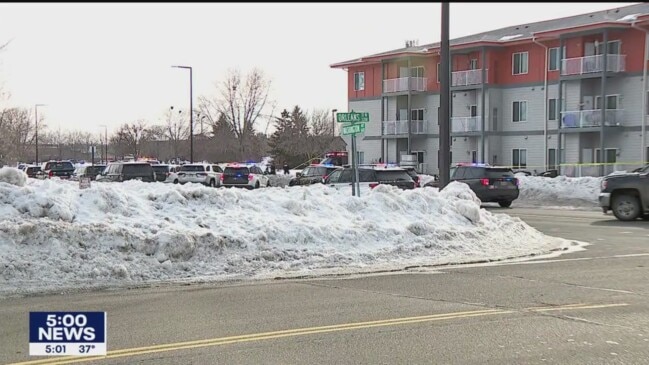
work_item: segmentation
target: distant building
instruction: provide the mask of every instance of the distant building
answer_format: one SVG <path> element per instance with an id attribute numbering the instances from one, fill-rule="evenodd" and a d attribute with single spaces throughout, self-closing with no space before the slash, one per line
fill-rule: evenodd
<path id="1" fill-rule="evenodd" d="M 451 40 L 451 124 L 452 162 L 485 162 L 538 172 L 556 168 L 561 164 L 561 172 L 568 175 L 595 175 L 638 166 L 649 160 L 646 125 L 647 82 L 642 77 L 646 71 L 645 46 L 649 29 L 649 4 L 644 3 L 610 10 L 505 28 Z M 440 43 L 419 46 L 410 41 L 406 47 L 331 65 L 348 71 L 348 110 L 370 112 L 370 120 L 364 134 L 358 134 L 359 161 L 381 160 L 388 162 L 399 162 L 403 154 L 415 154 L 424 173 L 438 173 L 438 136 Z M 593 166 L 601 160 L 599 150 L 604 150 L 605 167 Z"/>

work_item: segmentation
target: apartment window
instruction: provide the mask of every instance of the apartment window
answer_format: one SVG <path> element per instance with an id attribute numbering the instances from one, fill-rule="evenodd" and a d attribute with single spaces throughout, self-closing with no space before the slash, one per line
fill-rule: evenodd
<path id="1" fill-rule="evenodd" d="M 528 52 L 520 52 L 518 53 L 514 53 L 513 56 L 513 67 L 512 74 L 514 75 L 527 74 L 528 72 Z"/>
<path id="2" fill-rule="evenodd" d="M 608 54 L 620 54 L 621 48 L 621 41 L 619 40 L 614 40 L 612 41 L 608 41 Z M 603 46 L 599 41 L 596 47 L 595 46 L 595 51 L 597 55 L 601 55 L 603 52 Z"/>
<path id="3" fill-rule="evenodd" d="M 607 95 L 606 98 L 606 109 L 618 109 L 619 103 L 619 95 Z M 601 97 L 596 95 L 595 100 L 595 109 L 601 109 Z"/>
<path id="4" fill-rule="evenodd" d="M 558 111 L 557 106 L 557 99 L 549 99 L 548 102 L 548 120 L 557 120 L 558 117 L 557 112 Z"/>
<path id="5" fill-rule="evenodd" d="M 470 59 L 469 65 L 469 69 L 472 70 L 477 70 L 478 68 L 478 59 Z"/>
<path id="6" fill-rule="evenodd" d="M 471 150 L 472 162 L 472 163 L 476 163 L 478 162 L 477 159 L 477 152 L 478 151 L 474 150 L 472 152 Z"/>
<path id="7" fill-rule="evenodd" d="M 440 63 L 437 63 L 437 82 L 440 83 Z"/>
<path id="8" fill-rule="evenodd" d="M 512 168 L 517 169 L 525 168 L 527 167 L 526 158 L 527 150 L 525 149 L 513 149 L 512 156 Z"/>
<path id="9" fill-rule="evenodd" d="M 562 55 L 559 54 L 559 47 L 550 48 L 549 51 L 548 58 L 548 70 L 551 71 L 555 71 L 559 70 L 559 66 L 562 58 L 566 58 L 566 50 L 565 45 L 562 50 Z"/>
<path id="10" fill-rule="evenodd" d="M 355 91 L 359 91 L 364 90 L 365 87 L 364 72 L 358 72 L 354 73 L 354 89 Z"/>
<path id="11" fill-rule="evenodd" d="M 473 117 L 477 117 L 477 105 L 471 105 L 470 108 L 470 116 Z"/>
<path id="12" fill-rule="evenodd" d="M 360 164 L 364 164 L 364 152 L 362 151 L 357 151 L 357 156 L 358 162 L 356 163 Z"/>
<path id="13" fill-rule="evenodd" d="M 617 154 L 618 150 L 615 148 L 606 148 L 605 151 L 605 163 L 616 163 L 617 161 Z M 594 151 L 595 156 L 594 161 L 595 159 L 596 163 L 601 163 L 600 150 L 599 148 L 595 148 Z"/>
<path id="14" fill-rule="evenodd" d="M 553 170 L 551 169 L 556 169 L 556 149 L 554 148 L 550 148 L 548 151 L 548 169 Z"/>
<path id="15" fill-rule="evenodd" d="M 411 120 L 414 121 L 423 121 L 424 119 L 424 109 L 412 109 L 411 112 Z"/>
<path id="16" fill-rule="evenodd" d="M 498 130 L 498 108 L 493 108 L 492 113 L 493 126 L 493 130 L 496 131 Z"/>
<path id="17" fill-rule="evenodd" d="M 413 77 L 423 78 L 424 76 L 424 67 L 422 66 L 417 66 L 415 67 L 411 67 L 410 72 L 410 76 Z"/>
<path id="18" fill-rule="evenodd" d="M 527 102 L 525 101 L 514 101 L 513 104 L 513 122 L 525 122 L 527 119 Z"/>

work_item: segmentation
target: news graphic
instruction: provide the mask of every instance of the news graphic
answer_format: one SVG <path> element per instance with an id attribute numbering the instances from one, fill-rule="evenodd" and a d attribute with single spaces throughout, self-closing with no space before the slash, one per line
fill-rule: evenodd
<path id="1" fill-rule="evenodd" d="M 29 312 L 29 356 L 73 355 L 84 356 L 105 356 L 107 352 L 106 340 L 107 336 L 107 317 L 106 312 Z"/>

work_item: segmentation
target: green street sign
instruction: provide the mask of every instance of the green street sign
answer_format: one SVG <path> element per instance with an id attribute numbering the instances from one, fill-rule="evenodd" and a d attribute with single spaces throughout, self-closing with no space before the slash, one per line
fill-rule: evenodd
<path id="1" fill-rule="evenodd" d="M 369 112 L 356 112 L 352 111 L 348 113 L 337 113 L 337 123 L 364 123 L 369 122 Z"/>
<path id="2" fill-rule="evenodd" d="M 342 134 L 345 135 L 350 135 L 358 133 L 361 133 L 365 131 L 365 124 L 354 124 L 347 126 L 343 126 L 342 130 Z"/>

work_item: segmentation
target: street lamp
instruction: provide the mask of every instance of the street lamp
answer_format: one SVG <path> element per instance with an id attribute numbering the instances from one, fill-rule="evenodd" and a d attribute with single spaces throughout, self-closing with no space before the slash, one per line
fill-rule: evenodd
<path id="1" fill-rule="evenodd" d="M 193 148 L 193 137 L 194 139 L 193 130 L 193 76 L 193 72 L 192 67 L 188 66 L 172 66 L 172 68 L 179 68 L 188 69 L 190 73 L 190 163 L 193 163 L 193 155 L 194 157 Z"/>
<path id="2" fill-rule="evenodd" d="M 332 109 L 332 136 L 335 137 L 335 114 L 337 111 L 337 109 Z"/>
<path id="3" fill-rule="evenodd" d="M 104 145 L 105 151 L 104 158 L 104 162 L 107 166 L 108 162 L 108 149 L 107 130 L 107 125 L 100 125 L 100 127 L 104 127 L 105 131 Z"/>
<path id="4" fill-rule="evenodd" d="M 38 166 L 39 162 L 39 158 L 38 139 L 38 107 L 41 106 L 46 106 L 46 104 L 35 104 L 35 150 L 36 148 L 35 155 L 36 163 Z"/>

